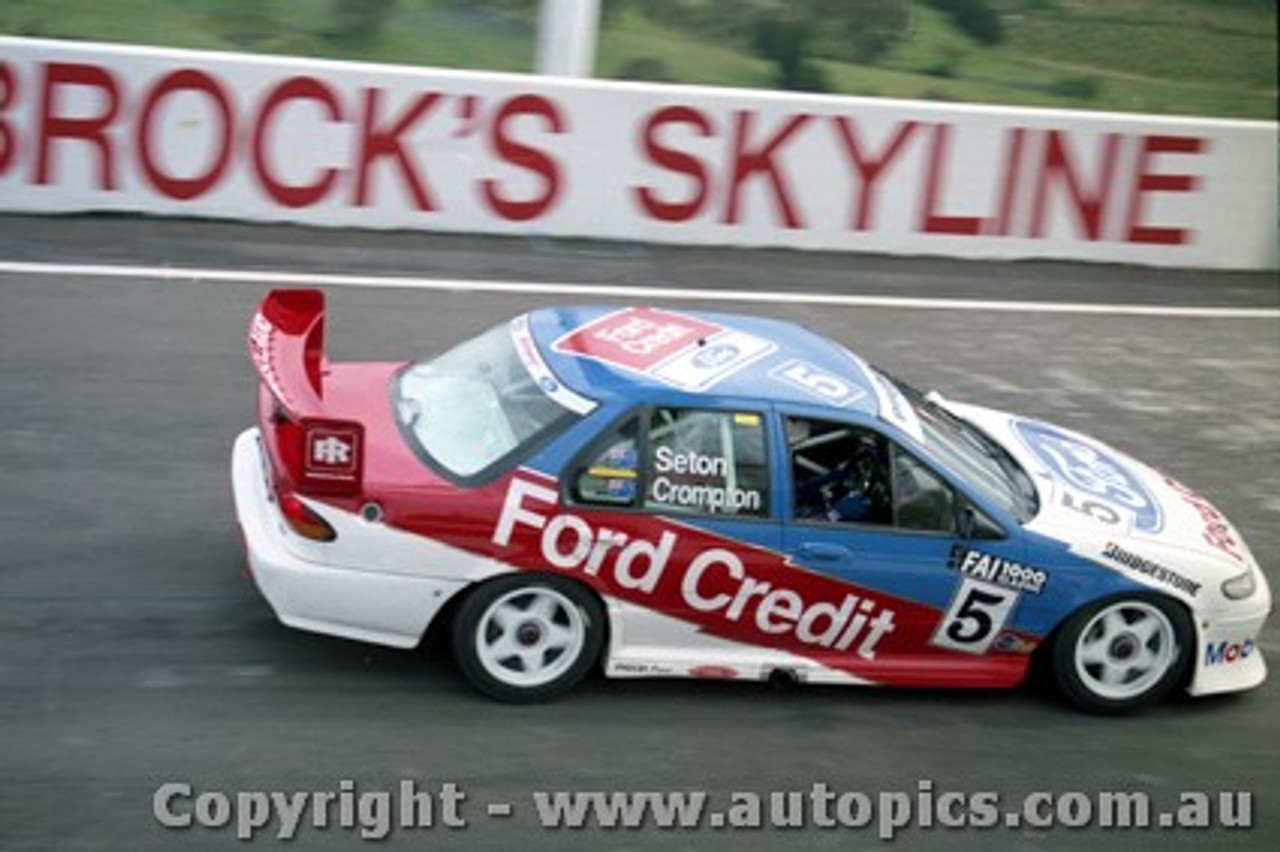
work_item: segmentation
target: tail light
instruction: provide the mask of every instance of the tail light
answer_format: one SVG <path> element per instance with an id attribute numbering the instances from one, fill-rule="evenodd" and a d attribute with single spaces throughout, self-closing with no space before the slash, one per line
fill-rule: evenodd
<path id="1" fill-rule="evenodd" d="M 278 495 L 281 512 L 286 521 L 297 534 L 314 541 L 325 542 L 333 541 L 336 537 L 336 533 L 330 525 L 293 493 L 289 491 L 282 491 Z"/>
<path id="2" fill-rule="evenodd" d="M 355 497 L 361 492 L 363 476 L 364 434 L 363 425 L 355 422 L 321 418 L 291 419 L 286 412 L 272 404 L 272 408 L 265 410 L 262 422 L 264 430 L 275 437 L 268 444 L 273 445 L 271 485 L 276 493 L 280 510 L 287 523 L 298 535 L 314 541 L 327 542 L 337 539 L 336 532 L 327 522 L 301 500 L 299 494 L 311 497 Z"/>

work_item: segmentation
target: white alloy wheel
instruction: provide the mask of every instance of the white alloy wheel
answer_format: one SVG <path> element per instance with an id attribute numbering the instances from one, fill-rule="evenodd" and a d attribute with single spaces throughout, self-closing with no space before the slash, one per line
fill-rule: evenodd
<path id="1" fill-rule="evenodd" d="M 480 663 L 492 677 L 509 684 L 522 687 L 543 686 L 561 676 L 575 661 L 585 645 L 587 628 L 583 614 L 566 596 L 552 588 L 535 587 L 508 592 L 493 602 L 480 617 L 476 626 L 476 653 Z"/>
<path id="2" fill-rule="evenodd" d="M 1189 618 L 1181 607 L 1160 597 L 1135 596 L 1105 602 L 1077 614 L 1064 627 L 1054 649 L 1057 679 L 1067 697 L 1084 709 L 1096 712 L 1122 712 L 1154 701 L 1167 692 L 1181 676 L 1188 658 L 1192 629 Z"/>
<path id="3" fill-rule="evenodd" d="M 558 577 L 516 574 L 498 578 L 480 586 L 465 601 L 454 619 L 454 653 L 465 676 L 480 692 L 505 701 L 537 701 L 555 697 L 578 683 L 599 657 L 603 642 L 603 610 L 595 596 L 585 587 Z"/>
<path id="4" fill-rule="evenodd" d="M 1105 608 L 1087 623 L 1075 645 L 1075 663 L 1078 677 L 1096 694 L 1109 700 L 1124 700 L 1147 691 L 1163 677 L 1177 655 L 1176 641 L 1172 624 L 1158 608 L 1144 601 L 1124 601 Z"/>

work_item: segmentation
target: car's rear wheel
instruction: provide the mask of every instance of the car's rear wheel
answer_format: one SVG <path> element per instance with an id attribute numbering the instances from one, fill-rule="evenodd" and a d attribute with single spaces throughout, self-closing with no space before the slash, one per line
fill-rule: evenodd
<path id="1" fill-rule="evenodd" d="M 533 575 L 509 575 L 487 582 L 475 590 L 457 611 L 453 624 L 453 647 L 457 662 L 467 680 L 479 691 L 496 699 L 512 702 L 533 702 L 554 698 L 573 688 L 598 660 L 604 637 L 604 611 L 596 597 L 583 586 L 557 577 Z"/>
<path id="2" fill-rule="evenodd" d="M 1194 627 L 1185 608 L 1161 596 L 1145 595 L 1108 600 L 1085 609 L 1073 616 L 1062 628 L 1055 643 L 1053 658 L 1055 679 L 1066 698 L 1082 710 L 1098 713 L 1121 713 L 1153 703 L 1163 696 L 1181 680 L 1189 658 Z"/>

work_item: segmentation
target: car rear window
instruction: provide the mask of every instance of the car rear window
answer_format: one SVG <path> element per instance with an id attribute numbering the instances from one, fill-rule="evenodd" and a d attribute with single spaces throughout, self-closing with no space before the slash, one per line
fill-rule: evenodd
<path id="1" fill-rule="evenodd" d="M 415 449 L 431 463 L 457 478 L 470 478 L 505 467 L 518 459 L 565 420 L 576 415 L 546 391 L 546 381 L 534 376 L 517 350 L 514 338 L 517 326 L 504 324 L 461 344 L 434 359 L 413 365 L 400 374 L 395 402 L 398 421 Z"/>

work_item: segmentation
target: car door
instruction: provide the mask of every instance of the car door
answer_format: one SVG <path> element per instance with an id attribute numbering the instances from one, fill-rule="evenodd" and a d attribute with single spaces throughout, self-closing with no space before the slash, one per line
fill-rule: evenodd
<path id="1" fill-rule="evenodd" d="M 718 663 L 727 639 L 749 646 L 764 644 L 749 629 L 751 613 L 733 605 L 745 579 L 782 566 L 780 525 L 771 465 L 767 409 L 718 400 L 692 405 L 645 405 L 632 408 L 590 442 L 566 468 L 561 492 L 568 508 L 592 528 L 606 528 L 615 540 L 648 549 L 654 570 L 648 586 L 613 583 L 613 565 L 626 554 L 601 559 L 598 588 L 612 597 L 615 622 L 613 656 L 649 654 L 651 659 L 678 659 L 700 663 Z M 685 622 L 681 628 L 667 619 Z"/>
<path id="2" fill-rule="evenodd" d="M 893 614 L 892 629 L 877 642 L 874 657 L 850 658 L 859 673 L 877 679 L 922 685 L 1002 679 L 1009 664 L 997 644 L 1013 617 L 1023 590 L 990 580 L 1006 567 L 1020 567 L 1024 547 L 1018 531 L 1007 533 L 978 512 L 965 493 L 876 425 L 807 414 L 781 412 L 785 437 L 783 549 L 798 568 L 850 584 L 861 596 Z"/>

